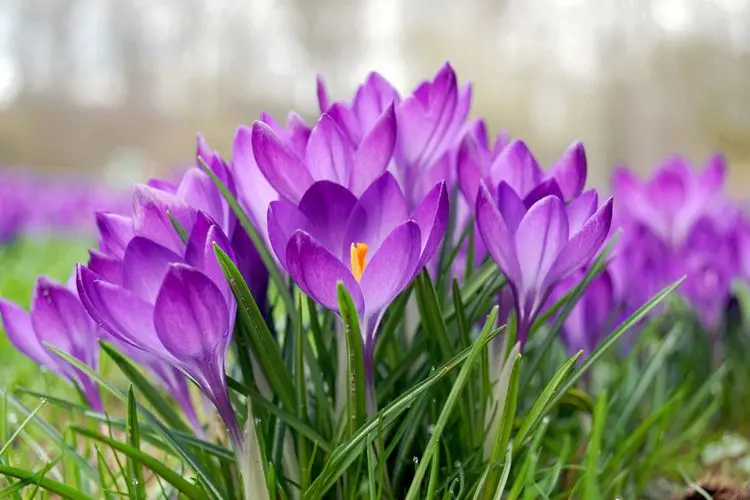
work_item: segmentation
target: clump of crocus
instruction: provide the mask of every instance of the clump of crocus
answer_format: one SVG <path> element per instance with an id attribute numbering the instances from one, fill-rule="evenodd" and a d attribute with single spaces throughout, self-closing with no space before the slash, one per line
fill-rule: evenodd
<path id="1" fill-rule="evenodd" d="M 679 292 L 695 309 L 704 326 L 713 330 L 720 322 L 723 309 L 731 294 L 732 281 L 743 276 L 742 256 L 744 249 L 742 233 L 746 223 L 740 210 L 734 206 L 723 191 L 726 165 L 722 155 L 712 155 L 703 171 L 695 171 L 684 158 L 677 156 L 666 159 L 647 182 L 641 182 L 626 168 L 619 168 L 614 175 L 614 194 L 622 203 L 617 212 L 616 217 L 623 230 L 623 238 L 612 266 L 619 293 L 627 307 L 634 308 L 658 290 L 683 276 L 687 278 Z"/>
<path id="2" fill-rule="evenodd" d="M 89 314 L 106 331 L 121 342 L 159 358 L 194 380 L 214 405 L 228 429 L 235 446 L 242 447 L 242 437 L 229 399 L 224 372 L 225 355 L 232 335 L 236 308 L 234 298 L 214 254 L 214 244 L 229 255 L 233 255 L 229 240 L 209 218 L 198 211 L 189 239 L 182 252 L 178 253 L 154 240 L 139 236 L 132 238 L 125 247 L 122 259 L 122 283 L 116 284 L 84 266 L 78 265 L 77 282 L 81 300 Z M 165 235 L 162 240 L 170 241 Z"/>
<path id="3" fill-rule="evenodd" d="M 465 131 L 467 118 L 471 103 L 471 85 L 458 86 L 456 73 L 447 62 L 439 70 L 433 80 L 420 83 L 412 93 L 402 98 L 391 84 L 377 73 L 371 73 L 357 90 L 351 102 L 331 102 L 322 79 L 318 78 L 318 97 L 321 113 L 327 113 L 338 124 L 354 149 L 359 149 L 367 143 L 366 139 L 379 122 L 379 116 L 387 112 L 390 106 L 394 106 L 397 133 L 391 170 L 395 175 L 405 194 L 410 209 L 416 207 L 435 183 L 445 180 L 450 182 L 453 177 L 451 162 L 445 158 L 458 144 Z"/>
<path id="4" fill-rule="evenodd" d="M 434 186 L 417 209 L 410 213 L 403 193 L 392 175 L 385 172 L 358 197 L 341 185 L 328 181 L 316 181 L 301 197 L 298 205 L 282 200 L 271 203 L 268 214 L 269 237 L 276 256 L 293 279 L 304 292 L 326 308 L 338 312 L 337 283 L 342 282 L 354 301 L 362 329 L 365 365 L 371 408 L 374 402 L 374 374 L 373 357 L 376 331 L 386 308 L 433 256 L 444 234 L 448 215 L 448 193 L 444 182 Z"/>
<path id="5" fill-rule="evenodd" d="M 517 325 L 517 338 L 523 348 L 531 326 L 556 286 L 588 263 L 601 247 L 609 232 L 612 216 L 612 198 L 598 208 L 598 196 L 593 189 L 566 203 L 555 179 L 550 179 L 536 188 L 523 199 L 507 182 L 501 182 L 493 194 L 482 180 L 476 204 L 476 215 L 479 232 L 488 251 L 507 279 L 513 296 Z"/>
<path id="6" fill-rule="evenodd" d="M 76 291 L 45 277 L 39 277 L 36 282 L 29 312 L 5 299 L 0 299 L 0 312 L 8 338 L 15 347 L 35 362 L 75 384 L 91 407 L 97 411 L 103 410 L 99 389 L 95 382 L 80 370 L 65 362 L 44 344 L 48 344 L 72 356 L 95 370 L 98 369 L 100 331 L 81 305 Z"/>

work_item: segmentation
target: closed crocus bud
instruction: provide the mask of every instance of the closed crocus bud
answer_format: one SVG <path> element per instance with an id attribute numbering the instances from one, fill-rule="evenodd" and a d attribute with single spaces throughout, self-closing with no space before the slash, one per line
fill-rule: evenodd
<path id="1" fill-rule="evenodd" d="M 100 332 L 83 307 L 75 291 L 44 277 L 39 277 L 36 282 L 31 308 L 29 312 L 6 300 L 0 298 L 0 314 L 9 339 L 14 346 L 35 362 L 76 384 L 92 408 L 98 411 L 103 411 L 100 393 L 97 385 L 86 375 L 61 359 L 44 344 L 48 344 L 72 356 L 93 369 L 98 369 Z"/>

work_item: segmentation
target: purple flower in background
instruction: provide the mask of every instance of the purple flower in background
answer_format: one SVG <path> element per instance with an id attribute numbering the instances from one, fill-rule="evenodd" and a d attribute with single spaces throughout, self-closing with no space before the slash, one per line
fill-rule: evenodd
<path id="1" fill-rule="evenodd" d="M 482 180 L 476 206 L 476 215 L 479 232 L 489 253 L 505 275 L 513 293 L 518 329 L 518 340 L 524 345 L 530 328 L 555 286 L 588 263 L 599 250 L 609 232 L 612 216 L 612 199 L 608 199 L 601 208 L 597 209 L 598 199 L 596 192 L 591 190 L 574 199 L 566 205 L 555 181 L 551 180 L 532 191 L 523 199 L 505 182 L 499 183 L 496 196 L 492 196 Z"/>
<path id="2" fill-rule="evenodd" d="M 78 265 L 77 282 L 82 302 L 91 316 L 103 329 L 123 343 L 160 359 L 193 379 L 214 405 L 227 427 L 235 446 L 242 447 L 242 437 L 235 418 L 229 398 L 224 373 L 225 356 L 232 334 L 235 319 L 236 303 L 214 254 L 214 244 L 218 244 L 229 256 L 233 255 L 228 238 L 208 217 L 199 212 L 195 220 L 184 253 L 179 253 L 153 239 L 137 236 L 129 241 L 123 253 L 120 284 L 113 283 L 89 268 Z M 164 234 L 159 240 L 171 243 L 171 238 Z M 155 231 L 156 225 L 151 225 L 151 231 Z"/>
<path id="3" fill-rule="evenodd" d="M 373 352 L 376 330 L 387 306 L 402 291 L 437 250 L 445 230 L 448 214 L 448 197 L 445 182 L 436 185 L 416 210 L 410 214 L 406 200 L 394 177 L 386 172 L 365 190 L 359 198 L 341 185 L 328 181 L 316 181 L 302 196 L 298 205 L 282 200 L 271 203 L 268 214 L 269 235 L 273 249 L 282 265 L 305 293 L 330 310 L 338 311 L 336 285 L 340 280 L 351 295 L 358 312 L 362 329 L 368 384 L 372 390 L 373 376 Z"/>
<path id="4" fill-rule="evenodd" d="M 744 217 L 723 192 L 726 166 L 722 156 L 713 154 L 704 170 L 696 172 L 683 157 L 673 156 L 664 161 L 647 182 L 641 183 L 628 169 L 620 168 L 614 173 L 614 192 L 623 202 L 616 215 L 624 230 L 617 257 L 613 263 L 613 276 L 619 289 L 618 294 L 630 309 L 637 307 L 660 289 L 683 276 L 687 277 L 678 293 L 694 307 L 703 325 L 712 330 L 718 326 L 724 306 L 730 297 L 733 278 L 743 276 L 743 228 L 746 223 Z"/>
<path id="5" fill-rule="evenodd" d="M 617 316 L 613 284 L 611 276 L 608 270 L 604 270 L 600 275 L 594 278 L 564 323 L 561 333 L 561 338 L 571 356 L 582 349 L 585 356 L 590 355 L 595 349 L 600 341 L 608 334 L 610 329 L 617 320 Z M 580 283 L 584 277 L 586 271 L 581 269 L 562 282 L 558 286 L 550 298 L 550 304 L 554 303 Z"/>
<path id="6" fill-rule="evenodd" d="M 36 282 L 29 312 L 4 299 L 0 299 L 0 312 L 8 338 L 14 346 L 38 364 L 75 383 L 92 408 L 98 411 L 104 411 L 98 387 L 87 375 L 65 362 L 43 344 L 47 343 L 69 354 L 94 369 L 98 369 L 100 331 L 83 308 L 75 291 L 44 277 L 39 277 Z"/>

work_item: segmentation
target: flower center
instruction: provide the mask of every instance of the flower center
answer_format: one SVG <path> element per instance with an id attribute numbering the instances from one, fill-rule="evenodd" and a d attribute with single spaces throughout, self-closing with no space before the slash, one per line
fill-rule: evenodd
<path id="1" fill-rule="evenodd" d="M 360 281 L 366 266 L 366 258 L 368 247 L 366 243 L 352 243 L 350 253 L 351 271 L 358 283 Z"/>

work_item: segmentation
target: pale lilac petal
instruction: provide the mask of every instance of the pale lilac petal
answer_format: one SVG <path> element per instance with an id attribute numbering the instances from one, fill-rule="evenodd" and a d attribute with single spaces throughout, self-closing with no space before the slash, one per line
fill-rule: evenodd
<path id="1" fill-rule="evenodd" d="M 96 219 L 100 237 L 100 247 L 103 252 L 121 258 L 129 241 L 134 237 L 133 222 L 132 218 L 112 213 L 104 212 L 97 212 Z"/>
<path id="2" fill-rule="evenodd" d="M 176 253 L 182 253 L 184 249 L 184 244 L 179 233 L 175 228 L 169 214 L 189 233 L 192 229 L 196 213 L 196 209 L 179 200 L 175 195 L 140 184 L 135 184 L 134 191 L 133 226 L 135 234 L 159 243 Z"/>
<path id="3" fill-rule="evenodd" d="M 336 102 L 329 107 L 327 113 L 337 124 L 349 139 L 351 147 L 357 147 L 361 142 L 363 133 L 355 115 L 354 112 L 343 103 L 339 102 Z"/>
<path id="4" fill-rule="evenodd" d="M 532 291 L 543 294 L 543 281 L 568 241 L 569 229 L 563 201 L 554 196 L 547 196 L 531 207 L 519 225 L 515 235 L 515 242 L 521 274 L 521 282 L 516 284 L 521 292 Z"/>
<path id="5" fill-rule="evenodd" d="M 610 197 L 577 232 L 571 236 L 570 240 L 562 250 L 548 275 L 547 280 L 549 286 L 567 277 L 571 273 L 589 262 L 600 248 L 608 235 L 612 219 L 613 202 Z"/>
<path id="6" fill-rule="evenodd" d="M 371 256 L 365 268 L 360 284 L 367 314 L 374 314 L 385 307 L 402 291 L 418 270 L 417 266 L 421 251 L 421 240 L 419 226 L 413 221 L 407 221 L 396 228 L 384 241 L 376 253 Z"/>
<path id="7" fill-rule="evenodd" d="M 288 243 L 295 231 L 302 230 L 307 232 L 311 232 L 311 224 L 295 205 L 284 200 L 279 200 L 271 203 L 268 210 L 268 233 L 271 246 L 282 267 L 287 269 L 286 258 L 286 249 Z"/>
<path id="8" fill-rule="evenodd" d="M 538 163 L 524 142 L 519 140 L 512 140 L 502 151 L 493 162 L 490 168 L 490 177 L 493 185 L 497 185 L 501 181 L 506 181 L 521 197 L 525 197 L 529 192 L 541 182 L 543 175 Z"/>
<path id="9" fill-rule="evenodd" d="M 358 118 L 362 132 L 372 129 L 375 123 L 386 109 L 395 102 L 398 103 L 399 97 L 397 91 L 386 79 L 376 72 L 371 72 L 367 77 L 364 84 L 359 88 L 354 97 L 352 105 L 352 109 Z"/>
<path id="10" fill-rule="evenodd" d="M 372 128 L 363 139 L 354 159 L 354 164 L 349 186 L 354 195 L 359 195 L 376 179 L 386 170 L 393 155 L 396 138 L 396 127 L 394 107 L 390 104 L 379 118 Z"/>
<path id="11" fill-rule="evenodd" d="M 551 167 L 548 175 L 556 180 L 561 190 L 565 200 L 569 201 L 581 194 L 586 183 L 587 171 L 587 162 L 584 148 L 582 142 L 574 142 Z"/>
<path id="12" fill-rule="evenodd" d="M 227 304 L 223 295 L 210 278 L 194 268 L 181 264 L 172 264 L 168 272 L 154 307 L 154 324 L 158 337 L 163 345 L 174 357 L 183 361 L 193 360 L 200 364 L 213 363 L 224 356 L 225 350 L 231 336 L 231 323 L 227 313 Z"/>
<path id="13" fill-rule="evenodd" d="M 260 122 L 255 122 L 252 129 L 252 146 L 255 159 L 262 173 L 279 194 L 294 203 L 298 203 L 306 191 L 313 182 L 312 176 L 300 159 L 287 147 L 267 124 Z"/>
<path id="14" fill-rule="evenodd" d="M 566 207 L 566 212 L 568 219 L 570 235 L 574 235 L 595 212 L 598 206 L 598 196 L 596 190 L 592 189 L 583 193 L 579 196 L 573 199 Z"/>
<path id="15" fill-rule="evenodd" d="M 497 206 L 509 230 L 514 234 L 526 213 L 527 209 L 523 202 L 517 194 L 507 183 L 503 181 L 498 185 L 497 192 Z"/>
<path id="16" fill-rule="evenodd" d="M 310 136 L 306 149 L 305 162 L 310 174 L 314 180 L 327 180 L 337 183 L 348 188 L 353 164 L 353 152 L 347 140 L 334 120 L 327 114 L 323 114 L 319 119 Z"/>
<path id="17" fill-rule="evenodd" d="M 89 260 L 87 265 L 91 270 L 110 282 L 118 285 L 122 285 L 123 275 L 123 264 L 122 259 L 93 250 L 89 250 Z M 71 278 L 75 281 L 75 275 Z"/>
<path id="18" fill-rule="evenodd" d="M 269 273 L 255 246 L 244 228 L 238 224 L 235 228 L 231 241 L 231 247 L 234 251 L 237 266 L 257 304 L 261 312 L 265 314 L 267 310 L 266 305 L 266 300 L 269 278 Z"/>
<path id="19" fill-rule="evenodd" d="M 341 249 L 344 242 L 346 226 L 353 208 L 357 203 L 357 198 L 343 186 L 329 181 L 318 181 L 312 185 L 303 197 L 299 204 L 299 211 L 306 217 L 309 222 L 310 233 L 316 240 L 334 253 Z M 336 256 L 345 259 L 349 256 L 347 252 Z"/>
<path id="20" fill-rule="evenodd" d="M 267 239 L 266 213 L 271 202 L 278 199 L 278 195 L 261 171 L 256 163 L 252 147 L 252 133 L 250 127 L 240 126 L 236 132 L 233 144 L 232 163 L 232 170 L 238 184 L 240 201 L 247 210 L 252 221 L 263 237 Z"/>
<path id="21" fill-rule="evenodd" d="M 345 226 L 342 253 L 347 256 L 351 243 L 367 243 L 370 252 L 375 252 L 388 234 L 398 225 L 408 218 L 407 204 L 403 194 L 396 180 L 390 173 L 387 172 L 370 185 L 351 210 L 351 214 Z"/>
<path id="22" fill-rule="evenodd" d="M 136 237 L 131 241 L 126 250 L 123 260 L 123 287 L 153 305 L 170 263 L 183 261 L 182 257 L 165 247 L 146 238 Z"/>
<path id="23" fill-rule="evenodd" d="M 481 182 L 476 207 L 476 218 L 478 229 L 487 250 L 510 282 L 518 282 L 520 278 L 520 269 L 514 241 L 514 236 L 504 220 L 486 186 Z"/>
<path id="24" fill-rule="evenodd" d="M 415 211 L 413 215 L 413 220 L 417 223 L 420 230 L 421 239 L 420 252 L 420 258 L 417 269 L 419 269 L 425 265 L 433 258 L 439 247 L 447 228 L 449 212 L 449 198 L 445 180 L 435 185 Z"/>
<path id="25" fill-rule="evenodd" d="M 302 291 L 325 307 L 334 311 L 338 311 L 337 288 L 337 282 L 342 281 L 345 287 L 349 292 L 358 311 L 363 311 L 363 298 L 359 286 L 351 272 L 343 263 L 328 250 L 313 239 L 305 232 L 297 231 L 292 237 L 288 244 L 286 258 L 289 273 Z"/>
<path id="26" fill-rule="evenodd" d="M 286 132 L 288 144 L 292 151 L 300 158 L 304 158 L 305 151 L 311 134 L 311 129 L 299 115 L 293 112 L 289 112 L 287 119 L 287 128 Z"/>
<path id="27" fill-rule="evenodd" d="M 702 193 L 709 196 L 714 193 L 719 192 L 722 188 L 726 179 L 726 158 L 720 153 L 716 153 L 710 157 L 704 170 L 698 176 L 698 186 Z"/>
<path id="28" fill-rule="evenodd" d="M 461 143 L 458 154 L 457 165 L 457 175 L 459 188 L 464 198 L 471 206 L 475 206 L 480 183 L 482 179 L 482 171 L 480 170 L 479 159 L 476 151 L 477 145 L 471 137 L 467 135 Z"/>
<path id="29" fill-rule="evenodd" d="M 57 359 L 53 358 L 51 354 L 44 347 L 37 337 L 32 325 L 30 314 L 22 308 L 11 302 L 5 299 L 0 299 L 0 316 L 2 316 L 3 326 L 9 340 L 16 348 L 35 362 L 52 370 L 59 374 L 63 373 Z"/>

